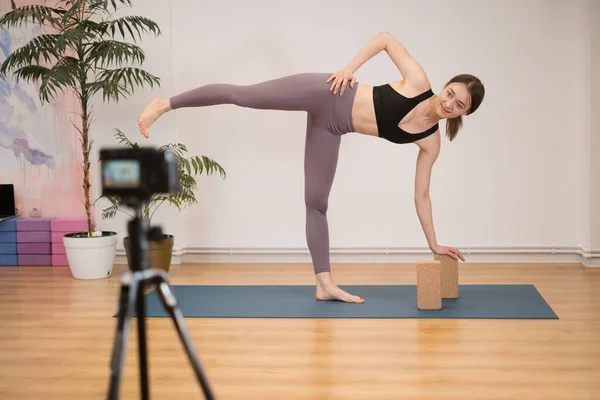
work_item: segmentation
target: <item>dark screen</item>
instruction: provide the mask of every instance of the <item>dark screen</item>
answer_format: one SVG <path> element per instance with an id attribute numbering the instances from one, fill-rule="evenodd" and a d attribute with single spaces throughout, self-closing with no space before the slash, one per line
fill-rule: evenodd
<path id="1" fill-rule="evenodd" d="M 13 216 L 15 213 L 15 205 L 14 186 L 11 184 L 0 184 L 0 216 Z"/>

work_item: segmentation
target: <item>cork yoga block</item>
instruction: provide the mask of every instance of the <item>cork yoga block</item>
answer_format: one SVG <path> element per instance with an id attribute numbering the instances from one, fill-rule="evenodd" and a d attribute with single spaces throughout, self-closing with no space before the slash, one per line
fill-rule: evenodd
<path id="1" fill-rule="evenodd" d="M 441 283 L 441 262 L 437 260 L 432 260 L 430 261 L 421 261 L 417 262 L 417 305 L 418 309 L 429 310 L 438 310 L 442 308 Z"/>
<path id="2" fill-rule="evenodd" d="M 442 298 L 459 298 L 458 273 L 458 261 L 452 257 L 447 255 L 442 255 L 436 254 L 434 259 L 441 262 L 441 288 Z"/>

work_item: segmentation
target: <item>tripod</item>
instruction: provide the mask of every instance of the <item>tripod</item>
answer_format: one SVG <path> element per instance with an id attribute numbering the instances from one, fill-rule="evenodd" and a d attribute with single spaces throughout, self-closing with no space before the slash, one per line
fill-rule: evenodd
<path id="1" fill-rule="evenodd" d="M 169 286 L 167 274 L 161 270 L 148 268 L 148 237 L 155 238 L 161 238 L 162 232 L 159 227 L 149 227 L 147 222 L 141 216 L 141 205 L 139 201 L 131 199 L 126 203 L 136 210 L 136 216 L 128 222 L 128 231 L 131 241 L 131 270 L 124 273 L 121 278 L 121 286 L 119 304 L 118 319 L 111 363 L 111 372 L 108 399 L 115 400 L 119 398 L 119 392 L 132 314 L 135 306 L 137 310 L 139 346 L 139 358 L 141 397 L 145 400 L 149 399 L 145 314 L 146 309 L 145 305 L 144 290 L 147 285 L 156 285 L 163 304 L 170 314 L 189 359 L 205 396 L 209 400 L 215 399 L 188 330 L 187 329 L 176 299 Z"/>

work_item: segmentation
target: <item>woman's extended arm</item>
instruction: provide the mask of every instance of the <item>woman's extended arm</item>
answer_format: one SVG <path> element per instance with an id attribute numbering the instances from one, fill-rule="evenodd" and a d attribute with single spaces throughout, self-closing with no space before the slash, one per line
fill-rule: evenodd
<path id="1" fill-rule="evenodd" d="M 423 69 L 419 63 L 414 59 L 405 47 L 394 36 L 384 31 L 379 33 L 367 43 L 351 61 L 347 66 L 350 70 L 354 73 L 367 61 L 382 51 L 385 50 L 388 55 L 400 72 L 404 79 L 409 80 L 422 79 L 425 74 Z"/>
<path id="2" fill-rule="evenodd" d="M 432 168 L 439 154 L 439 141 L 429 146 L 421 148 L 417 156 L 414 201 L 418 217 L 424 232 L 430 249 L 436 254 L 445 254 L 457 259 L 459 258 L 464 261 L 464 256 L 457 249 L 450 247 L 440 246 L 437 242 L 433 225 L 432 208 L 429 191 Z M 432 141 L 438 135 L 431 135 L 428 139 Z"/>
<path id="3" fill-rule="evenodd" d="M 433 225 L 432 208 L 429 191 L 432 167 L 438 155 L 438 151 L 426 151 L 422 148 L 418 153 L 416 165 L 414 201 L 418 217 L 427 240 L 429 248 L 433 251 L 437 246 L 437 242 Z"/>
<path id="4" fill-rule="evenodd" d="M 421 65 L 415 60 L 412 57 L 406 48 L 388 32 L 383 31 L 379 33 L 369 41 L 345 67 L 329 78 L 327 82 L 333 81 L 330 89 L 335 94 L 339 89 L 341 95 L 349 82 L 352 88 L 355 81 L 354 74 L 359 68 L 376 55 L 385 50 L 388 55 L 400 72 L 404 79 L 412 84 L 420 86 L 428 86 L 428 79 Z"/>
<path id="5" fill-rule="evenodd" d="M 346 66 L 353 74 L 365 63 L 376 55 L 382 51 L 386 49 L 391 38 L 390 34 L 386 32 L 380 32 L 367 43 Z"/>

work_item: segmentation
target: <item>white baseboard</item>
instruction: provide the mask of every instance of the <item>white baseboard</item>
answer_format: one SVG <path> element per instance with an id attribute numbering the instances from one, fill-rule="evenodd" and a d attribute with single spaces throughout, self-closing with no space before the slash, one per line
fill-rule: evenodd
<path id="1" fill-rule="evenodd" d="M 592 257 L 583 259 L 582 264 L 588 267 L 593 267 L 600 268 L 600 253 L 596 252 Z"/>
<path id="2" fill-rule="evenodd" d="M 592 249 L 585 247 L 581 247 L 581 255 L 582 259 L 581 262 L 584 266 L 591 267 L 600 267 L 600 249 Z"/>
<path id="3" fill-rule="evenodd" d="M 600 250 L 591 250 L 585 247 L 564 247 L 459 247 L 467 262 L 486 263 L 578 263 L 590 267 L 600 267 Z M 181 249 L 174 249 L 172 264 L 211 262 L 216 263 L 311 263 L 310 253 L 307 248 L 216 248 L 188 247 Z M 433 253 L 426 248 L 331 248 L 331 263 L 408 263 L 431 258 Z M 116 263 L 121 264 L 127 263 L 124 250 L 117 250 Z"/>
<path id="4" fill-rule="evenodd" d="M 128 264 L 126 254 L 124 249 L 119 249 L 116 251 L 115 264 Z M 181 257 L 183 253 L 183 249 L 174 249 L 174 250 L 172 255 L 171 264 L 181 264 L 183 263 Z"/>

